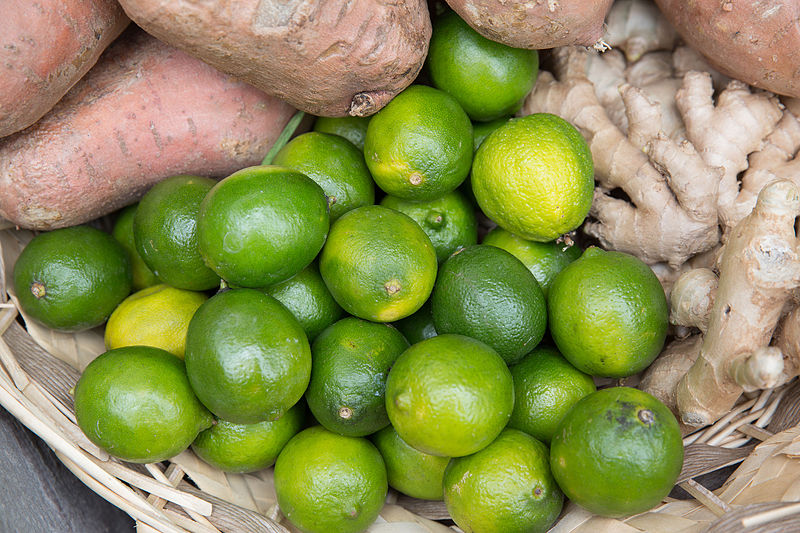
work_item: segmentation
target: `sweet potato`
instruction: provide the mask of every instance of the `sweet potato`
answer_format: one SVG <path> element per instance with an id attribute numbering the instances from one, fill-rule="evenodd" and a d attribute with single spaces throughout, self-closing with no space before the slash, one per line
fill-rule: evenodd
<path id="1" fill-rule="evenodd" d="M 425 0 L 390 1 L 386 0 L 223 0 L 213 2 L 201 2 L 186 0 L 121 0 L 121 5 L 133 20 L 151 34 L 264 91 L 288 102 L 299 109 L 320 116 L 371 115 L 412 82 L 423 65 L 431 32 L 429 13 Z"/>
<path id="2" fill-rule="evenodd" d="M 0 129 L 0 137 L 6 136 L 30 125 L 43 116 L 95 63 L 102 52 L 124 29 L 130 21 L 115 0 L 38 0 L 37 2 L 21 1 L 3 2 L 0 20 Z"/>
<path id="3" fill-rule="evenodd" d="M 782 94 L 796 97 L 800 96 L 800 26 L 797 22 L 800 17 L 800 2 L 795 1 L 771 0 L 752 2 L 725 0 L 696 0 L 689 2 L 674 0 L 656 0 L 657 5 L 687 43 L 706 57 L 713 66 L 725 74 L 754 86 Z"/>
<path id="4" fill-rule="evenodd" d="M 569 45 L 594 46 L 602 37 L 604 19 L 614 0 L 597 0 L 589 2 L 582 0 L 539 0 L 524 2 L 501 0 L 447 0 L 448 4 L 473 28 L 487 38 L 516 48 L 543 49 Z"/>
<path id="5" fill-rule="evenodd" d="M 259 163 L 294 111 L 290 106 L 242 82 L 236 81 L 200 61 L 132 27 L 107 49 L 93 69 L 46 115 L 32 127 L 0 140 L 0 215 L 22 227 L 37 229 L 51 229 L 85 222 L 135 201 L 154 183 L 172 175 L 185 173 L 217 177 L 225 176 L 241 168 Z"/>

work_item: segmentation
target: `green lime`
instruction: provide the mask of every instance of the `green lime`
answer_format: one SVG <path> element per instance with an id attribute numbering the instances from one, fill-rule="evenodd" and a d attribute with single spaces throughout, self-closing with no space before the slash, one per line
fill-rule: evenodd
<path id="1" fill-rule="evenodd" d="M 137 345 L 151 346 L 163 349 L 182 359 L 184 358 L 186 334 L 189 322 L 196 311 L 208 298 L 204 293 L 175 288 L 165 284 L 159 284 L 139 291 L 129 296 L 119 304 L 109 318 L 105 328 L 105 344 L 108 349 Z"/>
<path id="2" fill-rule="evenodd" d="M 578 259 L 563 269 L 556 277 L 551 286 L 548 298 L 550 332 L 561 353 L 578 369 L 590 375 L 619 378 L 632 375 L 645 369 L 657 357 L 664 345 L 668 326 L 668 308 L 665 293 L 657 277 L 647 265 L 634 256 L 619 252 L 607 252 L 592 246 Z"/>
<path id="3" fill-rule="evenodd" d="M 359 117 L 348 116 L 344 117 L 317 117 L 314 123 L 313 130 L 318 132 L 338 135 L 345 138 L 363 152 L 367 128 L 370 121 L 371 117 Z"/>
<path id="4" fill-rule="evenodd" d="M 511 117 L 507 116 L 502 117 L 488 122 L 473 122 L 474 151 L 477 151 L 487 137 L 497 129 L 508 122 Z"/>
<path id="5" fill-rule="evenodd" d="M 456 250 L 477 243 L 477 221 L 473 207 L 465 197 L 459 191 L 452 191 L 436 199 L 427 201 L 413 202 L 390 196 L 385 196 L 379 205 L 402 212 L 415 220 L 430 238 L 436 252 L 438 262 L 442 262 Z"/>
<path id="6" fill-rule="evenodd" d="M 221 181 L 210 191 L 200 206 L 198 225 L 198 240 L 200 252 L 207 264 L 231 285 L 255 288 L 264 287 L 287 279 L 299 272 L 311 263 L 324 244 L 329 227 L 327 199 L 321 187 L 310 178 L 296 171 L 274 166 L 257 166 L 239 170 Z"/>
<path id="7" fill-rule="evenodd" d="M 438 333 L 455 333 L 472 337 L 490 345 L 509 364 L 515 363 L 534 348 L 542 339 L 546 329 L 547 315 L 545 299 L 534 276 L 517 258 L 504 250 L 486 245 L 476 245 L 457 251 L 441 266 L 431 298 L 432 311 L 435 328 Z"/>
<path id="8" fill-rule="evenodd" d="M 554 477 L 568 498 L 592 512 L 603 516 L 618 517 L 644 512 L 660 503 L 673 487 L 681 471 L 683 462 L 683 445 L 678 422 L 666 406 L 654 397 L 640 390 L 626 387 L 613 387 L 594 392 L 578 402 L 561 421 L 551 442 L 550 462 Z"/>
<path id="9" fill-rule="evenodd" d="M 139 290 L 159 283 L 158 279 L 145 263 L 138 252 L 136 248 L 133 231 L 133 221 L 135 213 L 138 207 L 137 203 L 120 210 L 114 224 L 112 231 L 112 236 L 119 241 L 128 254 L 131 262 L 133 286 L 133 290 Z"/>
<path id="10" fill-rule="evenodd" d="M 388 490 L 386 470 L 382 457 L 373 444 L 364 438 L 343 436 L 331 432 L 320 426 L 314 426 L 303 431 L 292 438 L 279 455 L 274 468 L 274 484 L 280 509 L 293 525 L 307 533 L 355 533 L 363 531 L 375 521 L 384 503 Z"/>
<path id="11" fill-rule="evenodd" d="M 582 249 L 576 245 L 568 245 L 557 242 L 538 242 L 523 239 L 497 226 L 485 236 L 482 243 L 503 249 L 515 256 L 531 271 L 539 283 L 545 297 L 547 297 L 550 285 L 557 274 L 565 267 L 581 255 Z"/>
<path id="12" fill-rule="evenodd" d="M 199 398 L 217 417 L 240 424 L 249 424 L 279 418 L 302 397 L 310 379 L 311 353 L 307 338 L 300 324 L 285 307 L 272 297 L 254 289 L 231 289 L 214 295 L 198 309 L 190 322 L 187 334 L 185 359 L 189 379 Z"/>
<path id="13" fill-rule="evenodd" d="M 402 440 L 393 427 L 389 425 L 370 437 L 385 461 L 389 486 L 411 497 L 429 500 L 443 500 L 443 482 L 444 472 L 451 458 L 431 455 L 417 450 Z"/>
<path id="14" fill-rule="evenodd" d="M 337 135 L 314 132 L 308 132 L 294 138 L 277 153 L 272 163 L 299 171 L 312 179 L 321 186 L 328 198 L 331 222 L 346 212 L 360 206 L 373 204 L 375 199 L 374 183 L 364 160 L 363 153 L 350 142 Z"/>
<path id="15" fill-rule="evenodd" d="M 505 429 L 491 444 L 472 455 L 452 459 L 445 472 L 444 479 L 444 498 L 446 506 L 455 523 L 465 532 L 543 533 L 549 530 L 559 516 L 563 503 L 563 495 L 550 470 L 548 447 L 528 434 L 514 429 Z"/>
<path id="16" fill-rule="evenodd" d="M 190 290 L 206 290 L 219 286 L 219 276 L 205 265 L 198 249 L 197 220 L 200 203 L 216 182 L 212 179 L 196 176 L 181 175 L 165 179 L 152 187 L 140 200 L 134 216 L 133 229 L 136 248 L 139 254 L 159 280 L 175 287 Z"/>
<path id="17" fill-rule="evenodd" d="M 198 400 L 189 384 L 183 362 L 164 350 L 145 346 L 131 346 L 108 351 L 93 360 L 85 369 L 74 389 L 75 415 L 79 426 L 91 441 L 112 455 L 129 462 L 144 463 L 160 462 L 174 456 L 188 448 L 199 432 L 211 426 L 213 421 L 212 416 Z"/>
<path id="18" fill-rule="evenodd" d="M 67 331 L 84 330 L 103 324 L 119 303 L 131 292 L 132 280 L 130 260 L 123 246 L 110 235 L 89 226 L 75 226 L 38 234 L 26 245 L 16 261 L 13 274 L 13 285 L 22 310 L 37 321 L 52 329 Z"/>
<path id="19" fill-rule="evenodd" d="M 330 431 L 349 436 L 366 436 L 381 429 L 389 424 L 385 406 L 385 380 L 389 369 L 396 359 L 409 345 L 401 333 L 388 324 L 379 324 L 348 316 L 325 329 L 312 344 L 312 366 L 311 379 L 305 395 L 309 408 L 319 422 Z"/>
<path id="20" fill-rule="evenodd" d="M 305 414 L 301 406 L 296 404 L 277 420 L 260 422 L 253 424 L 236 424 L 220 419 L 210 428 L 200 433 L 190 447 L 203 460 L 216 468 L 225 472 L 238 473 L 254 472 L 272 466 L 280 452 L 288 441 L 303 428 Z"/>
<path id="21" fill-rule="evenodd" d="M 430 300 L 428 300 L 420 309 L 413 314 L 394 323 L 395 326 L 412 345 L 423 340 L 436 336 L 437 334 L 434 326 Z"/>
<path id="22" fill-rule="evenodd" d="M 482 36 L 454 12 L 450 11 L 434 19 L 427 60 L 430 74 L 434 85 L 454 96 L 472 120 L 488 121 L 517 112 L 536 81 L 539 67 L 538 54 L 536 50 L 513 48 Z"/>
<path id="23" fill-rule="evenodd" d="M 398 95 L 372 118 L 367 131 L 364 149 L 366 162 L 377 185 L 388 194 L 412 201 L 431 200 L 453 190 L 463 182 L 469 172 L 473 154 L 473 135 L 471 122 L 456 100 L 446 93 L 435 88 L 413 84 Z"/>
<path id="24" fill-rule="evenodd" d="M 596 390 L 592 377 L 578 370 L 567 361 L 555 348 L 540 347 L 536 349 L 510 368 L 514 383 L 515 403 L 508 426 L 525 432 L 543 442 L 549 443 L 559 422 L 577 401 Z"/>
<path id="25" fill-rule="evenodd" d="M 420 308 L 430 295 L 436 277 L 437 267 L 436 255 L 430 239 L 414 220 L 399 212 L 380 206 L 365 206 L 346 213 L 334 223 L 319 259 L 320 274 L 336 301 L 349 313 L 363 319 L 379 322 L 389 322 L 409 316 Z"/>
<path id="26" fill-rule="evenodd" d="M 555 115 L 540 113 L 511 120 L 493 132 L 483 143 L 475 155 L 471 178 L 474 195 L 481 209 L 489 218 L 508 231 L 529 240 L 544 242 L 550 241 L 577 228 L 587 216 L 593 199 L 594 175 L 591 153 L 585 140 L 573 125 Z"/>
<path id="27" fill-rule="evenodd" d="M 344 315 L 344 311 L 334 299 L 324 282 L 320 274 L 317 264 L 313 263 L 287 281 L 279 282 L 262 290 L 279 301 L 298 319 L 309 340 L 312 341 L 324 329 L 338 320 Z"/>
<path id="28" fill-rule="evenodd" d="M 400 355 L 388 374 L 386 386 L 386 406 L 390 421 L 402 439 L 418 450 L 433 455 L 455 457 L 472 454 L 489 444 L 507 424 L 513 408 L 514 396 L 511 374 L 503 360 L 493 349 L 479 341 L 462 335 L 444 334 L 423 341 L 412 346 Z"/>

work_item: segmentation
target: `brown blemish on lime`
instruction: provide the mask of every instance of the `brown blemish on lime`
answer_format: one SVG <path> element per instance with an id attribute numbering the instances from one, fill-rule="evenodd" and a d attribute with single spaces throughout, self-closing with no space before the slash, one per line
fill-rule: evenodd
<path id="1" fill-rule="evenodd" d="M 346 406 L 343 406 L 339 408 L 338 413 L 339 417 L 346 420 L 351 418 L 353 413 L 352 409 Z"/>
<path id="2" fill-rule="evenodd" d="M 653 424 L 655 420 L 653 412 L 647 409 L 640 409 L 637 414 L 640 421 L 645 424 L 649 425 Z"/>
<path id="3" fill-rule="evenodd" d="M 333 205 L 337 202 L 337 198 L 334 196 L 329 196 L 327 197 L 328 201 L 328 205 L 329 207 Z"/>
<path id="4" fill-rule="evenodd" d="M 420 173 L 416 172 L 412 172 L 414 173 L 410 174 L 408 179 L 411 184 L 417 186 L 415 185 L 420 185 L 423 181 L 423 177 Z"/>
<path id="5" fill-rule="evenodd" d="M 46 291 L 45 287 L 42 283 L 38 282 L 33 282 L 30 287 L 31 292 L 35 298 L 40 299 L 46 295 Z"/>
<path id="6" fill-rule="evenodd" d="M 389 295 L 393 295 L 401 290 L 401 286 L 398 280 L 394 279 L 388 281 L 384 284 L 384 288 Z"/>

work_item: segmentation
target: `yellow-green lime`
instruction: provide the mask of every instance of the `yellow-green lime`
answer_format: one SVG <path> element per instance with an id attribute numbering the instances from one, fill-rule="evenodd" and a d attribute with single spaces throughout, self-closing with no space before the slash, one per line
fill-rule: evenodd
<path id="1" fill-rule="evenodd" d="M 201 432 L 190 446 L 196 455 L 214 467 L 225 472 L 238 473 L 254 472 L 272 466 L 280 452 L 288 441 L 303 428 L 305 414 L 301 405 L 295 405 L 276 421 L 265 421 L 253 424 L 236 424 L 218 418 L 212 427 Z"/>
<path id="2" fill-rule="evenodd" d="M 493 532 L 514 533 L 543 533 L 549 530 L 559 516 L 563 503 L 563 494 L 550 471 L 548 448 L 541 442 L 527 434 L 514 429 L 505 429 L 490 445 L 472 455 L 452 459 L 445 472 L 444 479 L 444 501 L 453 520 L 466 533 Z"/>
<path id="3" fill-rule="evenodd" d="M 430 300 L 428 300 L 418 311 L 411 315 L 394 323 L 395 327 L 400 331 L 411 344 L 415 344 L 423 340 L 433 337 L 437 335 L 433 321 Z"/>
<path id="4" fill-rule="evenodd" d="M 326 285 L 337 302 L 349 313 L 362 319 L 380 322 L 390 322 L 409 316 L 420 308 L 430 295 L 436 277 L 437 267 L 436 253 L 430 239 L 413 219 L 395 210 L 376 205 L 360 207 L 343 215 L 333 225 L 319 259 L 320 272 Z"/>
<path id="5" fill-rule="evenodd" d="M 128 253 L 131 262 L 132 272 L 133 290 L 139 290 L 159 283 L 158 279 L 145 263 L 138 252 L 136 248 L 133 232 L 133 221 L 138 203 L 126 207 L 119 211 L 112 230 L 112 236 L 119 241 Z"/>
<path id="6" fill-rule="evenodd" d="M 402 212 L 415 220 L 430 238 L 435 250 L 439 262 L 443 261 L 458 249 L 477 243 L 477 221 L 473 207 L 461 192 L 453 191 L 433 200 L 414 202 L 387 195 L 381 200 L 380 205 Z"/>
<path id="7" fill-rule="evenodd" d="M 658 279 L 649 267 L 635 256 L 619 252 L 607 252 L 592 246 L 578 259 L 567 266 L 554 278 L 548 297 L 549 324 L 552 337 L 561 352 L 576 368 L 590 375 L 619 378 L 632 375 L 645 369 L 657 357 L 664 345 L 668 326 L 668 308 L 665 293 Z"/>
<path id="8" fill-rule="evenodd" d="M 502 358 L 491 348 L 480 341 L 460 335 L 444 334 L 417 343 L 401 354 L 389 372 L 386 387 L 386 406 L 390 422 L 403 440 L 418 450 L 433 455 L 455 457 L 472 454 L 488 445 L 506 425 L 513 409 L 514 395 L 511 374 Z"/>
<path id="9" fill-rule="evenodd" d="M 469 118 L 455 99 L 443 91 L 423 85 L 412 85 L 398 95 L 371 119 L 367 131 L 364 148 L 366 162 L 377 185 L 388 194 L 412 201 L 431 200 L 453 190 L 463 182 L 469 172 L 473 154 L 473 132 Z"/>
<path id="10" fill-rule="evenodd" d="M 328 327 L 317 337 L 312 346 L 312 367 L 311 378 L 305 397 L 311 411 L 317 420 L 330 431 L 349 436 L 367 436 L 390 424 L 385 407 L 385 384 L 388 371 L 397 358 L 409 345 L 404 336 L 391 325 L 371 322 L 352 317 L 347 317 Z"/>
<path id="11" fill-rule="evenodd" d="M 357 207 L 373 204 L 375 199 L 374 183 L 364 160 L 363 152 L 347 140 L 337 135 L 315 132 L 309 132 L 296 137 L 279 150 L 271 164 L 287 167 L 305 174 L 321 186 L 327 196 L 330 209 L 330 217 L 332 222 L 346 212 Z"/>
<path id="12" fill-rule="evenodd" d="M 75 415 L 79 426 L 91 441 L 112 455 L 129 462 L 144 463 L 160 462 L 174 456 L 188 448 L 199 432 L 211 426 L 214 419 L 197 398 L 188 381 L 183 362 L 164 350 L 145 346 L 131 346 L 108 351 L 93 360 L 86 368 L 75 386 L 74 395 Z"/>
<path id="13" fill-rule="evenodd" d="M 201 204 L 198 222 L 198 245 L 204 261 L 225 280 L 234 286 L 255 288 L 264 287 L 287 279 L 301 271 L 312 262 L 324 244 L 330 223 L 326 196 L 322 188 L 310 178 L 296 171 L 276 166 L 256 166 L 239 170 L 221 181 L 209 192 Z"/>
<path id="14" fill-rule="evenodd" d="M 333 297 L 322 279 L 316 262 L 312 264 L 288 280 L 271 285 L 262 290 L 278 300 L 298 319 L 310 342 L 324 329 L 338 320 L 344 315 L 344 311 Z"/>
<path id="15" fill-rule="evenodd" d="M 103 324 L 115 308 L 130 292 L 132 284 L 131 264 L 128 255 L 122 245 L 109 234 L 88 226 L 75 226 L 38 234 L 25 247 L 15 262 L 13 276 L 14 289 L 22 310 L 35 320 L 52 329 L 67 331 L 78 331 L 87 329 Z"/>
<path id="16" fill-rule="evenodd" d="M 200 399 L 216 417 L 240 424 L 250 424 L 279 418 L 303 396 L 310 378 L 311 352 L 307 338 L 297 319 L 273 297 L 252 289 L 230 289 L 214 295 L 198 309 L 190 322 L 187 334 L 185 360 L 189 380 Z"/>
<path id="17" fill-rule="evenodd" d="M 443 500 L 443 482 L 444 472 L 451 458 L 431 455 L 417 450 L 402 440 L 393 427 L 390 425 L 372 435 L 371 439 L 381 454 L 386 465 L 389 486 L 400 492 L 414 498 L 430 500 Z"/>
<path id="18" fill-rule="evenodd" d="M 314 123 L 313 131 L 338 135 L 345 138 L 363 152 L 366 132 L 371 117 L 359 117 L 348 116 L 344 117 L 317 117 Z"/>
<path id="19" fill-rule="evenodd" d="M 539 283 L 545 297 L 547 297 L 550 285 L 557 274 L 565 267 L 581 255 L 582 249 L 576 245 L 569 245 L 555 241 L 547 242 L 537 242 L 524 239 L 497 226 L 485 236 L 482 243 L 504 249 L 519 259 L 533 274 Z"/>
<path id="20" fill-rule="evenodd" d="M 439 334 L 452 333 L 473 337 L 489 345 L 509 364 L 515 363 L 534 348 L 542 339 L 546 329 L 547 313 L 545 299 L 533 274 L 514 256 L 502 249 L 485 245 L 475 245 L 460 250 L 452 255 L 440 268 L 431 298 L 432 312 L 435 328 Z"/>
<path id="21" fill-rule="evenodd" d="M 294 526 L 306 533 L 357 533 L 363 531 L 375 521 L 384 503 L 388 490 L 386 470 L 382 457 L 373 444 L 363 437 L 348 437 L 333 433 L 320 426 L 314 426 L 299 433 L 290 440 L 278 457 L 274 470 L 274 485 L 280 509 Z"/>
<path id="22" fill-rule="evenodd" d="M 198 249 L 197 221 L 200 204 L 206 195 L 216 182 L 209 178 L 185 175 L 181 175 L 168 178 L 154 185 L 141 199 L 134 215 L 133 226 L 134 238 L 137 251 L 147 265 L 159 280 L 175 287 L 190 290 L 206 290 L 219 286 L 219 276 L 205 265 Z"/>
<path id="23" fill-rule="evenodd" d="M 129 296 L 119 304 L 109 318 L 105 328 L 104 340 L 107 348 L 111 349 L 135 345 L 145 345 L 163 349 L 182 359 L 184 357 L 186 334 L 189 322 L 196 311 L 208 298 L 204 293 L 175 288 L 165 284 L 159 284 L 141 290 Z"/>
<path id="24" fill-rule="evenodd" d="M 577 401 L 596 390 L 592 377 L 578 370 L 567 361 L 556 349 L 547 347 L 538 347 L 516 364 L 510 367 L 514 383 L 515 403 L 508 426 L 525 432 L 545 443 L 549 443 L 559 422 Z"/>
<path id="25" fill-rule="evenodd" d="M 526 239 L 543 242 L 551 241 L 579 226 L 588 214 L 593 199 L 594 179 L 592 158 L 587 143 L 575 127 L 563 119 L 551 114 L 539 113 L 511 120 L 494 131 L 483 143 L 476 153 L 471 176 L 474 195 L 482 211 L 502 228 Z"/>
<path id="26" fill-rule="evenodd" d="M 431 78 L 434 85 L 455 97 L 472 120 L 489 121 L 516 112 L 534 85 L 537 78 L 539 62 L 537 50 L 513 48 L 480 35 L 453 11 L 449 11 L 434 19 L 427 61 Z"/>
<path id="27" fill-rule="evenodd" d="M 627 387 L 613 387 L 594 392 L 578 402 L 561 421 L 551 442 L 550 462 L 554 477 L 568 498 L 592 512 L 603 516 L 618 517 L 644 512 L 659 504 L 673 487 L 681 471 L 683 462 L 683 445 L 678 422 L 668 408 L 654 397 L 640 390 Z"/>

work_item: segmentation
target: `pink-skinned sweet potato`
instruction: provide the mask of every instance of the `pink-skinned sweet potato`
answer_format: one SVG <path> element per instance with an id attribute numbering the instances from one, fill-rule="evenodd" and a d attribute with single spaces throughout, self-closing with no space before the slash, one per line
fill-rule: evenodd
<path id="1" fill-rule="evenodd" d="M 593 46 L 599 42 L 603 34 L 603 22 L 614 0 L 537 0 L 524 2 L 504 0 L 447 0 L 448 4 L 471 26 L 486 38 L 517 48 L 544 49 L 572 45 Z"/>
<path id="2" fill-rule="evenodd" d="M 702 54 L 717 69 L 728 76 L 779 94 L 800 97 L 800 1 L 764 0 L 756 2 L 737 0 L 695 0 L 688 2 L 676 0 L 656 0 L 656 3 L 687 44 Z"/>
<path id="3" fill-rule="evenodd" d="M 125 28 L 131 22 L 115 0 L 39 0 L 35 2 L 25 1 L 3 1 L 0 16 L 0 138 L 31 125 L 53 107 L 64 95 L 95 63 L 102 52 Z"/>
<path id="4" fill-rule="evenodd" d="M 407 0 L 400 2 L 389 0 L 223 0 L 212 2 L 200 2 L 192 0 L 120 0 L 121 5 L 136 23 L 154 36 L 307 112 L 321 116 L 370 115 L 376 112 L 413 81 L 423 65 L 432 31 L 426 0 Z"/>
<path id="5" fill-rule="evenodd" d="M 21 227 L 36 229 L 50 229 L 83 223 L 138 200 L 151 185 L 172 175 L 189 174 L 223 177 L 239 169 L 259 163 L 294 112 L 290 106 L 242 82 L 235 80 L 200 61 L 132 27 L 108 48 L 97 63 L 48 114 L 31 127 L 0 140 L 0 215 Z"/>

